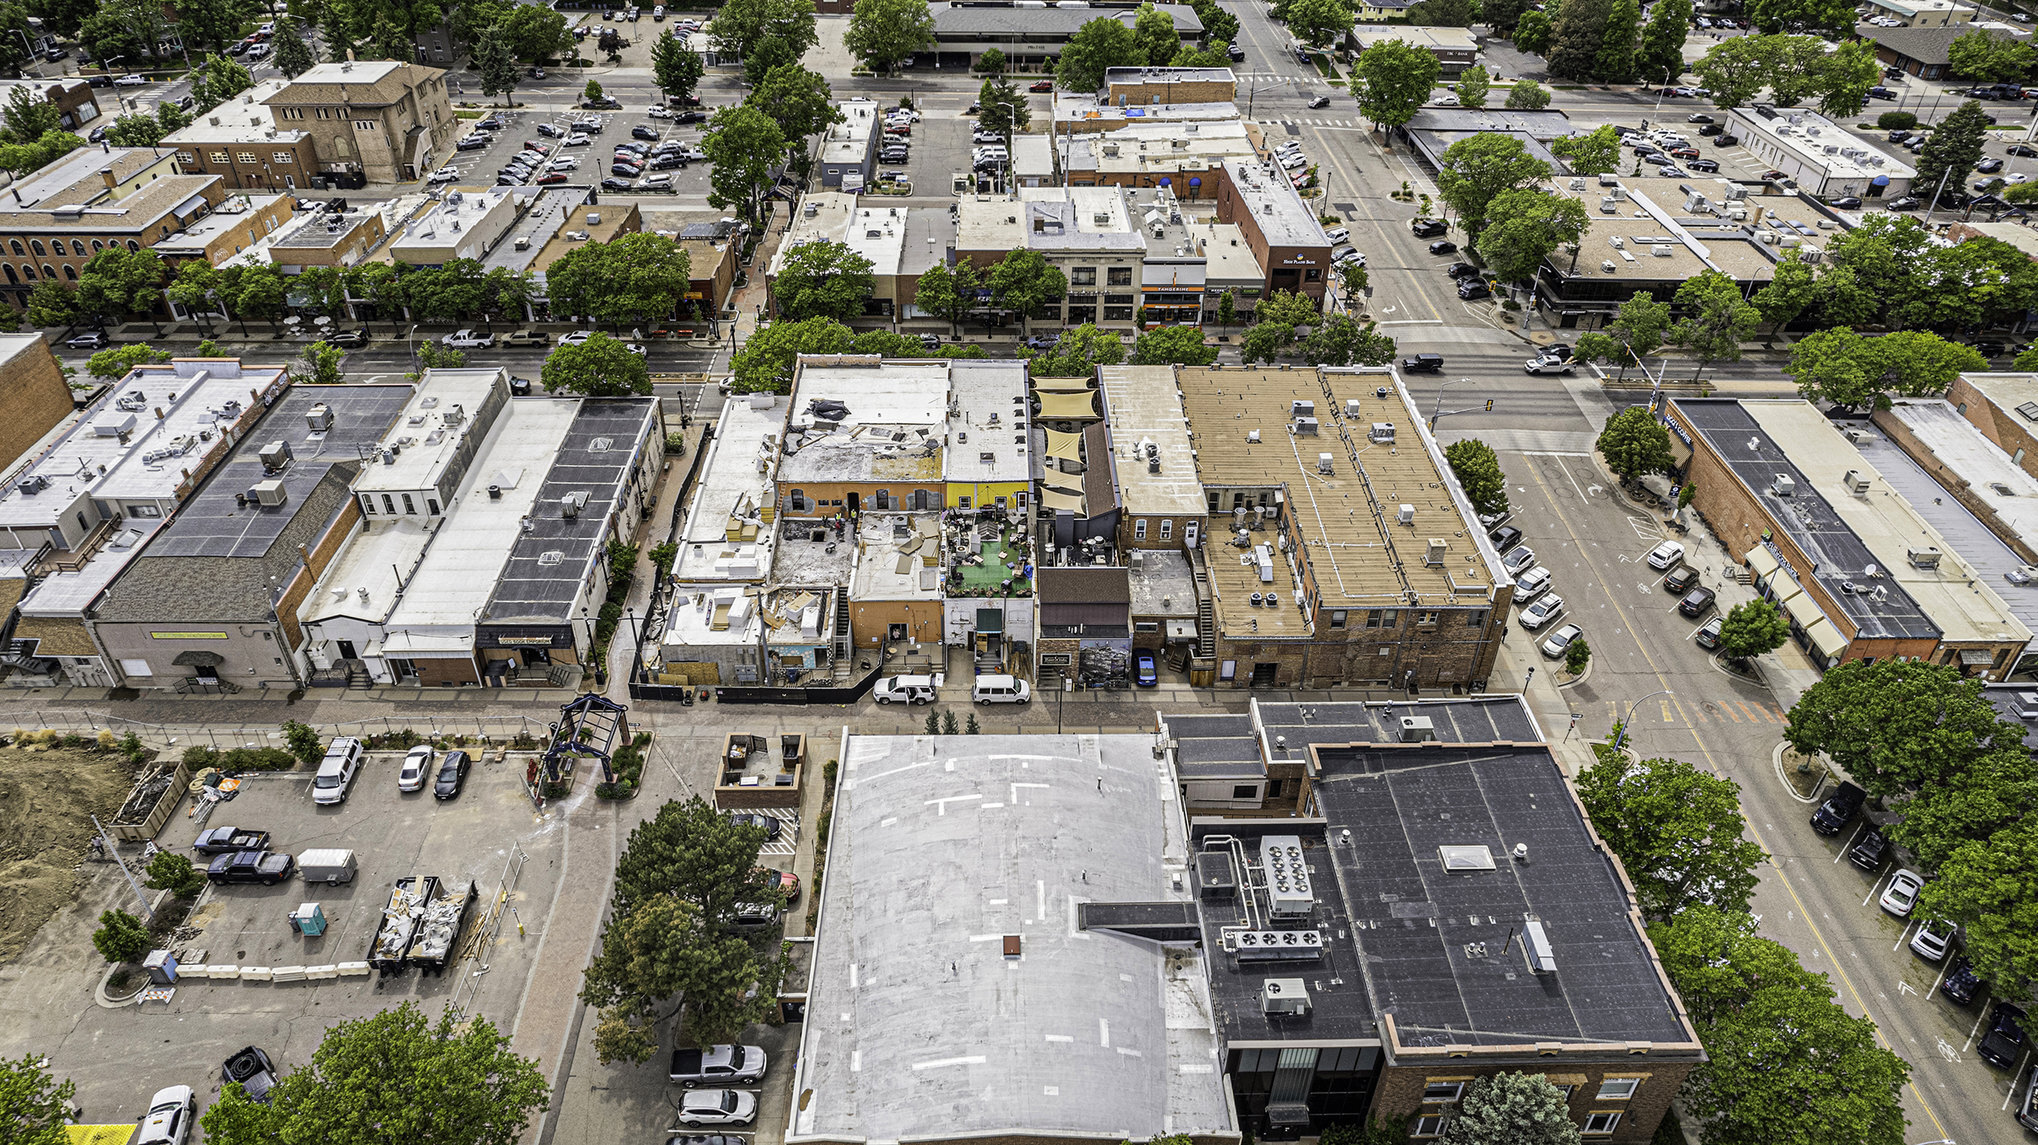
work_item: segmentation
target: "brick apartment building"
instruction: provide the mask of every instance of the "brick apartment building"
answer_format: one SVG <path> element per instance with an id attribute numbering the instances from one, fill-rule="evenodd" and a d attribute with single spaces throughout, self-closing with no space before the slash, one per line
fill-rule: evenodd
<path id="1" fill-rule="evenodd" d="M 1265 277 L 1265 291 L 1296 291 L 1322 303 L 1331 269 L 1331 245 L 1313 209 L 1304 202 L 1285 173 L 1256 159 L 1230 158 L 1222 161 L 1226 178 L 1217 186 L 1217 220 L 1238 225 Z"/>
<path id="2" fill-rule="evenodd" d="M 444 70 L 409 63 L 387 61 L 347 61 L 319 64 L 295 78 L 265 100 L 279 131 L 302 131 L 310 137 L 321 174 L 347 187 L 421 179 L 452 155 L 457 126 L 448 95 Z"/>
<path id="3" fill-rule="evenodd" d="M 318 155 L 309 131 L 279 127 L 265 101 L 288 87 L 289 80 L 268 80 L 199 116 L 193 123 L 164 137 L 163 145 L 177 148 L 179 169 L 189 174 L 213 174 L 221 176 L 229 187 L 282 192 L 311 186 L 319 170 Z"/>
<path id="4" fill-rule="evenodd" d="M 136 250 L 154 246 L 213 211 L 228 195 L 220 177 L 178 173 L 175 152 L 138 148 L 87 148 L 75 151 L 16 182 L 0 194 L 0 298 L 22 308 L 36 283 L 46 280 L 75 283 L 79 272 L 95 253 L 114 245 Z"/>

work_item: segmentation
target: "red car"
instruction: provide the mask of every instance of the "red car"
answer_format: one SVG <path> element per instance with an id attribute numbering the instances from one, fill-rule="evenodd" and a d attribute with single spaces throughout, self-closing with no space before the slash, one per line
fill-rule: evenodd
<path id="1" fill-rule="evenodd" d="M 548 185 L 559 184 L 567 182 L 569 177 L 565 172 L 553 171 L 542 175 L 533 181 L 535 185 Z"/>
<path id="2" fill-rule="evenodd" d="M 1699 157 L 1699 152 L 1694 148 L 1684 147 L 1670 149 L 1667 153 L 1672 157 L 1679 159 L 1695 159 Z"/>
<path id="3" fill-rule="evenodd" d="M 779 871 L 766 868 L 759 869 L 767 875 L 767 885 L 775 884 L 783 888 L 785 895 L 784 901 L 789 905 L 797 901 L 800 896 L 800 883 L 797 875 L 789 871 Z"/>
<path id="4" fill-rule="evenodd" d="M 1053 92 L 1054 88 L 1054 83 L 1050 80 L 1041 80 L 1031 84 L 1028 90 L 1035 93 Z"/>

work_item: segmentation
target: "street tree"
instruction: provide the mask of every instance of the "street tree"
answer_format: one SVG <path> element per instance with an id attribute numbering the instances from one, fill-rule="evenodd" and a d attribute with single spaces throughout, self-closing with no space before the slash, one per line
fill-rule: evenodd
<path id="1" fill-rule="evenodd" d="M 290 1071 L 275 1081 L 263 1103 L 251 1098 L 239 1084 L 227 1086 L 199 1120 L 208 1145 L 264 1145 L 278 1141 L 340 1141 L 400 1138 L 409 1145 L 514 1145 L 534 1114 L 549 1108 L 548 1088 L 534 1060 L 512 1053 L 508 1040 L 488 1019 L 447 1009 L 430 1022 L 416 1002 L 406 1001 L 399 1007 L 327 1027 L 308 1065 Z"/>
<path id="2" fill-rule="evenodd" d="M 1001 75 L 1007 67 L 1007 57 L 1000 49 L 993 47 L 985 50 L 971 67 L 973 71 L 987 75 Z"/>
<path id="3" fill-rule="evenodd" d="M 1226 288 L 1219 298 L 1216 315 L 1221 330 L 1227 330 L 1233 323 L 1236 317 L 1236 302 L 1233 289 Z"/>
<path id="4" fill-rule="evenodd" d="M 1101 88 L 1105 69 L 1116 67 L 1141 66 L 1146 62 L 1132 29 L 1114 17 L 1100 16 L 1083 24 L 1062 48 L 1056 70 L 1056 81 L 1062 88 L 1072 91 L 1094 91 Z"/>
<path id="5" fill-rule="evenodd" d="M 1748 1005 L 1765 989 L 1813 994 L 1831 992 L 1825 976 L 1807 971 L 1789 948 L 1758 935 L 1755 920 L 1745 911 L 1733 911 L 1694 903 L 1668 920 L 1652 922 L 1646 928 L 1664 969 L 1701 1034 Z"/>
<path id="6" fill-rule="evenodd" d="M 1134 47 L 1142 63 L 1154 66 L 1167 66 L 1182 45 L 1172 17 L 1149 1 L 1137 7 L 1132 26 Z"/>
<path id="7" fill-rule="evenodd" d="M 281 274 L 270 264 L 228 268 L 222 272 L 220 294 L 229 312 L 241 322 L 244 335 L 248 319 L 273 322 L 281 318 L 287 306 L 287 286 Z"/>
<path id="8" fill-rule="evenodd" d="M 1127 355 L 1121 337 L 1117 333 L 1102 331 L 1092 323 L 1084 323 L 1061 332 L 1052 349 L 1031 358 L 1029 372 L 1035 377 L 1092 377 L 1096 366 L 1122 364 Z"/>
<path id="9" fill-rule="evenodd" d="M 688 41 L 676 36 L 669 30 L 657 38 L 652 47 L 652 65 L 655 82 L 662 93 L 670 99 L 683 100 L 695 93 L 705 73 L 705 64 L 700 54 L 691 47 Z"/>
<path id="10" fill-rule="evenodd" d="M 762 112 L 780 127 L 786 141 L 788 159 L 796 178 L 805 180 L 810 172 L 814 153 L 805 141 L 844 119 L 826 79 L 794 62 L 771 67 L 744 103 Z"/>
<path id="11" fill-rule="evenodd" d="M 201 114 L 229 100 L 253 86 L 254 81 L 248 69 L 228 56 L 214 55 L 205 58 L 191 73 L 191 93 L 196 111 Z"/>
<path id="12" fill-rule="evenodd" d="M 1549 105 L 1551 98 L 1549 91 L 1531 79 L 1517 79 L 1510 90 L 1504 106 L 1510 110 L 1542 110 Z"/>
<path id="13" fill-rule="evenodd" d="M 754 331 L 730 360 L 732 392 L 788 393 L 797 356 L 801 354 L 836 354 L 849 352 L 853 336 L 849 328 L 831 319 L 816 318 L 794 322 L 773 322 Z"/>
<path id="14" fill-rule="evenodd" d="M 1908 789 L 1942 782 L 1996 745 L 2022 742 L 2021 725 L 2002 721 L 1981 693 L 1978 679 L 1962 678 L 1957 667 L 1889 658 L 1870 663 L 1848 660 L 1833 668 L 1802 694 L 1789 713 L 1784 735 L 1792 748 L 1804 755 L 1824 753 L 1871 796 L 1892 797 Z"/>
<path id="15" fill-rule="evenodd" d="M 1254 322 L 1268 322 L 1299 327 L 1315 326 L 1322 318 L 1315 299 L 1294 290 L 1276 290 L 1263 298 L 1254 309 Z"/>
<path id="16" fill-rule="evenodd" d="M 1977 100 L 1967 100 L 1946 116 L 1930 134 L 1920 151 L 1912 184 L 1927 200 L 1935 199 L 1943 188 L 1959 189 L 1981 157 L 1988 126 L 1988 117 Z"/>
<path id="17" fill-rule="evenodd" d="M 997 76 L 985 79 L 979 89 L 979 111 L 977 122 L 979 128 L 1005 137 L 1008 142 L 1015 131 L 1022 130 L 1030 125 L 1030 107 L 1026 94 L 1021 92 L 1008 77 Z"/>
<path id="18" fill-rule="evenodd" d="M 1641 31 L 1636 56 L 1637 74 L 1648 83 L 1668 84 L 1684 73 L 1685 65 L 1682 50 L 1690 30 L 1693 11 L 1693 0 L 1657 0 L 1649 9 L 1647 21 Z"/>
<path id="19" fill-rule="evenodd" d="M 1983 840 L 1969 841 L 1955 850 L 1920 894 L 1919 912 L 1960 924 L 1963 932 L 1963 950 L 1979 975 L 2003 993 L 2016 997 L 2038 971 L 2038 820 L 2026 815 Z"/>
<path id="20" fill-rule="evenodd" d="M 813 0 L 732 0 L 721 6 L 709 24 L 710 44 L 725 58 L 743 58 L 749 76 L 750 57 L 767 41 L 777 41 L 776 49 L 766 53 L 778 57 L 768 61 L 772 64 L 795 61 L 818 42 Z"/>
<path id="21" fill-rule="evenodd" d="M 1690 69 L 1711 93 L 1710 97 L 1716 106 L 1723 108 L 1745 106 L 1776 78 L 1777 56 L 1772 37 L 1738 36 L 1728 38 L 1714 45 Z"/>
<path id="22" fill-rule="evenodd" d="M 1670 451 L 1668 430 L 1652 416 L 1645 406 L 1629 406 L 1608 419 L 1597 438 L 1595 448 L 1605 459 L 1609 468 L 1626 483 L 1645 474 L 1670 471 L 1675 463 Z"/>
<path id="23" fill-rule="evenodd" d="M 1996 746 L 1966 762 L 1935 785 L 1917 790 L 1901 803 L 1902 815 L 1885 826 L 1885 834 L 1911 857 L 1912 866 L 1924 872 L 1940 872 L 1964 845 L 1984 842 L 2028 817 L 2031 806 L 2038 805 L 2038 767 L 2020 742 Z"/>
<path id="24" fill-rule="evenodd" d="M 1207 366 L 1217 358 L 1217 348 L 1206 343 L 1201 327 L 1186 325 L 1164 325 L 1140 334 L 1136 340 L 1133 363 L 1143 365 L 1174 364 L 1192 366 Z"/>
<path id="25" fill-rule="evenodd" d="M 901 60 L 932 45 L 934 25 L 927 0 L 856 0 L 843 41 L 845 48 L 878 74 L 891 74 Z"/>
<path id="26" fill-rule="evenodd" d="M 85 19 L 98 11 L 100 6 L 95 0 L 36 0 L 31 6 L 30 14 L 42 20 L 45 30 L 56 34 L 63 39 L 77 39 Z"/>
<path id="27" fill-rule="evenodd" d="M 1771 336 L 1778 333 L 1784 325 L 1800 316 L 1817 301 L 1821 293 L 1812 265 L 1804 261 L 1799 253 L 1793 252 L 1774 265 L 1771 281 L 1753 294 L 1750 300 L 1760 313 L 1763 321 L 1768 323 Z"/>
<path id="28" fill-rule="evenodd" d="M 907 358 L 983 359 L 990 356 L 982 345 L 948 343 L 930 351 L 918 338 L 885 330 L 868 330 L 854 333 L 848 352 L 863 355 L 876 355 L 884 357 Z"/>
<path id="29" fill-rule="evenodd" d="M 1343 366 L 1358 365 L 1376 366 L 1386 364 L 1393 359 L 1396 347 L 1393 338 L 1379 332 L 1376 323 L 1357 319 L 1348 313 L 1332 313 L 1321 318 L 1313 330 L 1298 343 L 1297 356 L 1313 365 Z"/>
<path id="30" fill-rule="evenodd" d="M 25 87 L 9 88 L 6 102 L 0 105 L 0 118 L 5 120 L 4 138 L 7 142 L 20 143 L 34 142 L 47 132 L 61 130 L 61 111 L 56 104 Z"/>
<path id="31" fill-rule="evenodd" d="M 563 13 L 548 6 L 532 4 L 509 5 L 493 24 L 500 32 L 505 43 L 516 58 L 536 63 L 548 57 L 571 55 L 573 40 L 567 29 L 567 21 Z"/>
<path id="32" fill-rule="evenodd" d="M 1067 280 L 1063 271 L 1048 262 L 1038 251 L 1017 248 L 990 269 L 988 282 L 995 304 L 1020 316 L 1022 333 L 1026 328 L 1028 319 L 1049 301 L 1061 299 L 1067 292 Z"/>
<path id="33" fill-rule="evenodd" d="M 318 340 L 307 344 L 291 367 L 292 378 L 297 384 L 338 385 L 344 383 L 341 368 L 345 354 L 344 350 L 323 340 Z"/>
<path id="34" fill-rule="evenodd" d="M 650 232 L 635 232 L 611 240 L 577 245 L 553 263 L 546 273 L 551 308 L 554 314 L 584 316 L 601 325 L 616 327 L 663 320 L 672 316 L 675 301 L 685 294 L 691 279 L 690 256 L 676 240 Z"/>
<path id="35" fill-rule="evenodd" d="M 1613 0 L 1608 12 L 1599 49 L 1594 62 L 1595 79 L 1607 83 L 1629 83 L 1635 78 L 1637 67 L 1637 50 L 1641 21 L 1641 14 L 1638 0 Z"/>
<path id="36" fill-rule="evenodd" d="M 1566 0 L 1553 19 L 1547 60 L 1549 73 L 1555 78 L 1576 81 L 1588 81 L 1595 78 L 1601 50 L 1605 42 L 1605 30 L 1612 10 L 1613 0 Z"/>
<path id="37" fill-rule="evenodd" d="M 152 857 L 145 868 L 144 886 L 154 890 L 166 891 L 178 898 L 192 898 L 208 883 L 206 873 L 196 868 L 189 858 L 179 853 L 164 850 Z"/>
<path id="38" fill-rule="evenodd" d="M 872 296 L 874 282 L 872 261 L 840 242 L 814 240 L 796 245 L 783 253 L 780 269 L 773 283 L 773 295 L 780 315 L 795 321 L 824 316 L 845 322 L 862 314 L 865 300 Z"/>
<path id="39" fill-rule="evenodd" d="M 1888 408 L 1890 395 L 1926 398 L 1943 393 L 1962 372 L 1987 370 L 1987 360 L 1972 346 L 1951 342 L 1931 332 L 1902 330 L 1875 337 L 1860 336 L 1844 325 L 1812 332 L 1793 344 L 1790 362 L 1783 370 L 1794 378 L 1803 399 L 1851 408 Z"/>
<path id="40" fill-rule="evenodd" d="M 166 363 L 173 357 L 169 352 L 157 350 L 145 343 L 131 343 L 98 351 L 88 359 L 87 371 L 91 376 L 108 380 L 120 380 L 140 365 Z"/>
<path id="41" fill-rule="evenodd" d="M 150 950 L 152 941 L 147 927 L 135 916 L 119 910 L 106 910 L 100 914 L 100 926 L 91 937 L 94 947 L 108 963 L 138 963 Z"/>
<path id="42" fill-rule="evenodd" d="M 1487 24 L 1496 34 L 1504 37 L 1512 35 L 1521 17 L 1527 9 L 1526 0 L 1483 0 L 1478 6 L 1478 20 Z"/>
<path id="43" fill-rule="evenodd" d="M 0 1059 L 0 1135 L 12 1145 L 65 1145 L 70 1140 L 65 1127 L 70 1120 L 75 1084 L 69 1080 L 58 1082 L 49 1075 L 43 1055 L 31 1052 L 20 1059 Z"/>
<path id="44" fill-rule="evenodd" d="M 1949 73 L 1982 84 L 1992 84 L 2024 79 L 2038 66 L 2038 50 L 2006 33 L 2000 35 L 1990 30 L 1976 29 L 1956 37 L 1947 48 Z"/>
<path id="45" fill-rule="evenodd" d="M 766 199 L 774 183 L 774 173 L 788 152 L 788 141 L 782 129 L 769 115 L 747 104 L 721 108 L 711 119 L 701 147 L 713 165 L 710 181 L 710 204 L 718 209 L 733 210 L 754 226 L 762 226 Z"/>
<path id="46" fill-rule="evenodd" d="M 1741 343 L 1752 336 L 1761 319 L 1761 312 L 1744 297 L 1738 284 L 1722 272 L 1710 269 L 1680 285 L 1674 303 L 1687 314 L 1671 326 L 1667 340 L 1691 353 L 1697 362 L 1694 378 L 1712 361 L 1737 361 L 1741 355 Z"/>
<path id="47" fill-rule="evenodd" d="M 78 306 L 75 291 L 57 282 L 45 280 L 39 283 L 30 293 L 25 314 L 30 325 L 48 328 L 68 326 L 78 319 Z"/>
<path id="48" fill-rule="evenodd" d="M 80 273 L 78 289 L 80 306 L 87 312 L 106 318 L 132 319 L 152 314 L 162 296 L 165 268 L 156 252 L 148 247 L 134 252 L 118 246 L 111 246 L 91 257 Z"/>
<path id="49" fill-rule="evenodd" d="M 1723 618 L 1719 635 L 1720 653 L 1729 660 L 1746 661 L 1780 648 L 1789 638 L 1788 622 L 1773 603 L 1760 598 L 1733 606 Z"/>
<path id="50" fill-rule="evenodd" d="M 287 77 L 292 79 L 310 69 L 316 62 L 294 19 L 286 18 L 277 22 L 278 26 L 272 40 L 272 62 Z"/>
<path id="51" fill-rule="evenodd" d="M 217 294 L 221 280 L 219 272 L 203 259 L 190 259 L 180 264 L 174 277 L 165 289 L 166 296 L 175 304 L 196 317 L 210 333 L 212 317 L 219 305 Z"/>
<path id="52" fill-rule="evenodd" d="M 514 105 L 513 93 L 522 78 L 522 72 L 500 33 L 493 27 L 483 32 L 472 53 L 472 63 L 480 75 L 482 93 L 490 99 L 502 96 L 507 104 Z"/>
<path id="53" fill-rule="evenodd" d="M 630 349 L 626 343 L 606 333 L 596 332 L 579 344 L 562 344 L 549 353 L 541 368 L 540 382 L 547 392 L 564 392 L 593 397 L 644 396 L 652 392 L 645 356 Z"/>
<path id="54" fill-rule="evenodd" d="M 1297 328 L 1290 323 L 1259 321 L 1248 327 L 1240 343 L 1241 357 L 1245 365 L 1271 362 L 1286 354 L 1297 338 Z"/>
<path id="55" fill-rule="evenodd" d="M 1489 73 L 1483 65 L 1476 65 L 1461 74 L 1457 82 L 1457 93 L 1461 106 L 1469 108 L 1485 108 L 1491 85 Z"/>
<path id="56" fill-rule="evenodd" d="M 1351 91 L 1359 99 L 1361 113 L 1379 128 L 1398 127 L 1408 122 L 1427 101 L 1440 73 L 1440 62 L 1428 49 L 1396 39 L 1370 46 L 1352 66 Z"/>
<path id="57" fill-rule="evenodd" d="M 1440 169 L 1436 178 L 1440 198 L 1460 215 L 1461 224 L 1475 244 L 1488 222 L 1488 205 L 1504 190 L 1532 188 L 1551 175 L 1549 164 L 1529 154 L 1524 145 L 1514 136 L 1482 131 L 1451 144 L 1440 157 Z M 1581 4 L 1588 0 L 1570 0 Z"/>
<path id="58" fill-rule="evenodd" d="M 1683 761 L 1661 758 L 1638 760 L 1605 744 L 1595 746 L 1595 762 L 1577 777 L 1577 791 L 1596 832 L 1625 866 L 1645 920 L 1669 920 L 1696 904 L 1743 912 L 1758 881 L 1757 869 L 1766 855 L 1761 847 L 1745 837 L 1747 824 L 1739 802 L 1739 787 L 1733 780 L 1712 774 Z"/>
<path id="59" fill-rule="evenodd" d="M 1621 151 L 1621 138 L 1609 124 L 1584 134 L 1563 136 L 1551 140 L 1548 146 L 1551 153 L 1564 160 L 1571 174 L 1587 176 L 1618 173 Z"/>
<path id="60" fill-rule="evenodd" d="M 175 7 L 177 29 L 187 45 L 202 45 L 210 48 L 212 52 L 224 54 L 233 42 L 240 38 L 242 27 L 256 10 L 256 4 L 249 0 L 186 0 Z"/>
<path id="61" fill-rule="evenodd" d="M 917 280 L 915 301 L 917 306 L 950 322 L 952 337 L 964 317 L 978 306 L 978 289 L 983 283 L 975 265 L 966 260 L 958 260 L 954 265 L 938 264 L 925 271 Z"/>
<path id="62" fill-rule="evenodd" d="M 1445 448 L 1445 457 L 1454 475 L 1479 516 L 1504 513 L 1508 507 L 1505 476 L 1500 467 L 1496 452 L 1488 445 L 1475 437 L 1454 442 Z"/>
<path id="63" fill-rule="evenodd" d="M 1442 1137 L 1440 1145 L 1577 1145 L 1582 1140 L 1579 1129 L 1572 1119 L 1566 1094 L 1543 1074 L 1503 1073 L 1477 1077 L 1466 1088 Z"/>
<path id="64" fill-rule="evenodd" d="M 60 130 L 46 131 L 39 138 L 27 143 L 0 143 L 0 167 L 19 176 L 39 170 L 65 155 L 85 146 L 85 140 L 77 135 Z M 149 139 L 159 139 L 163 132 L 158 118 L 137 113 L 133 118 L 144 122 L 150 126 L 145 133 Z M 109 141 L 113 133 L 109 128 Z"/>
<path id="65" fill-rule="evenodd" d="M 167 132 L 157 116 L 142 112 L 132 112 L 117 116 L 107 128 L 106 141 L 114 146 L 129 147 L 148 147 L 156 145 Z M 6 147 L 0 147 L 0 164 L 15 169 L 7 162 Z"/>
<path id="66" fill-rule="evenodd" d="M 1551 18 L 1544 9 L 1530 9 L 1520 14 L 1514 34 L 1514 45 L 1522 51 L 1534 55 L 1545 55 L 1550 49 L 1554 35 L 1554 26 Z"/>
<path id="67" fill-rule="evenodd" d="M 1566 672 L 1574 676 L 1582 674 L 1590 662 L 1591 652 L 1588 642 L 1582 635 L 1575 638 L 1566 646 L 1562 663 Z"/>
<path id="68" fill-rule="evenodd" d="M 1502 282 L 1526 282 L 1532 279 L 1546 258 L 1561 247 L 1578 244 L 1590 217 L 1582 200 L 1533 189 L 1502 190 L 1489 201 L 1476 245 L 1493 275 Z"/>
<path id="69" fill-rule="evenodd" d="M 1825 56 L 1817 71 L 1818 87 L 1818 107 L 1822 113 L 1836 119 L 1859 114 L 1867 104 L 1870 89 L 1882 82 L 1882 65 L 1874 53 L 1874 45 L 1866 41 L 1856 40 L 1840 44 Z"/>
<path id="70" fill-rule="evenodd" d="M 321 762 L 326 748 L 326 742 L 315 728 L 294 720 L 285 720 L 281 726 L 287 750 L 305 767 L 315 767 Z"/>
<path id="71" fill-rule="evenodd" d="M 1368 269 L 1356 260 L 1348 260 L 1336 266 L 1334 273 L 1337 280 L 1339 291 L 1349 308 L 1356 310 L 1363 307 L 1366 293 L 1371 285 Z"/>
<path id="72" fill-rule="evenodd" d="M 1342 0 L 1291 0 L 1287 17 L 1289 29 L 1303 42 L 1317 49 L 1325 48 L 1337 39 L 1349 34 L 1353 26 L 1354 16 L 1352 9 Z"/>
<path id="73" fill-rule="evenodd" d="M 414 369 L 405 373 L 405 381 L 416 382 L 431 370 L 447 370 L 464 368 L 467 364 L 465 351 L 447 348 L 438 342 L 427 340 L 418 343 L 413 350 Z"/>
<path id="74" fill-rule="evenodd" d="M 1219 42 L 1230 44 L 1239 42 L 1239 21 L 1216 0 L 1193 0 L 1192 7 L 1203 27 L 1206 42 L 1214 44 Z"/>
<path id="75" fill-rule="evenodd" d="M 598 80 L 589 79 L 583 89 L 583 101 L 592 105 L 604 98 L 604 88 Z"/>

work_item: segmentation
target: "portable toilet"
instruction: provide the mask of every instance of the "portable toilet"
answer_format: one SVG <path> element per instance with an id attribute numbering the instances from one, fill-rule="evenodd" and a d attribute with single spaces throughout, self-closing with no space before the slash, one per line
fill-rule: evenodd
<path id="1" fill-rule="evenodd" d="M 314 902 L 301 904 L 288 916 L 293 931 L 305 937 L 313 937 L 322 936 L 327 924 L 321 904 Z"/>

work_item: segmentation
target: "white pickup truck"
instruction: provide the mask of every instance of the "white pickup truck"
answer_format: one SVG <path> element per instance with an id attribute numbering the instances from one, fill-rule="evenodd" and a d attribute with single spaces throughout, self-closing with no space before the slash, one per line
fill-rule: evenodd
<path id="1" fill-rule="evenodd" d="M 470 329 L 463 329 L 442 337 L 442 344 L 450 349 L 489 348 L 495 344 L 495 337 L 491 334 L 478 333 Z"/>

